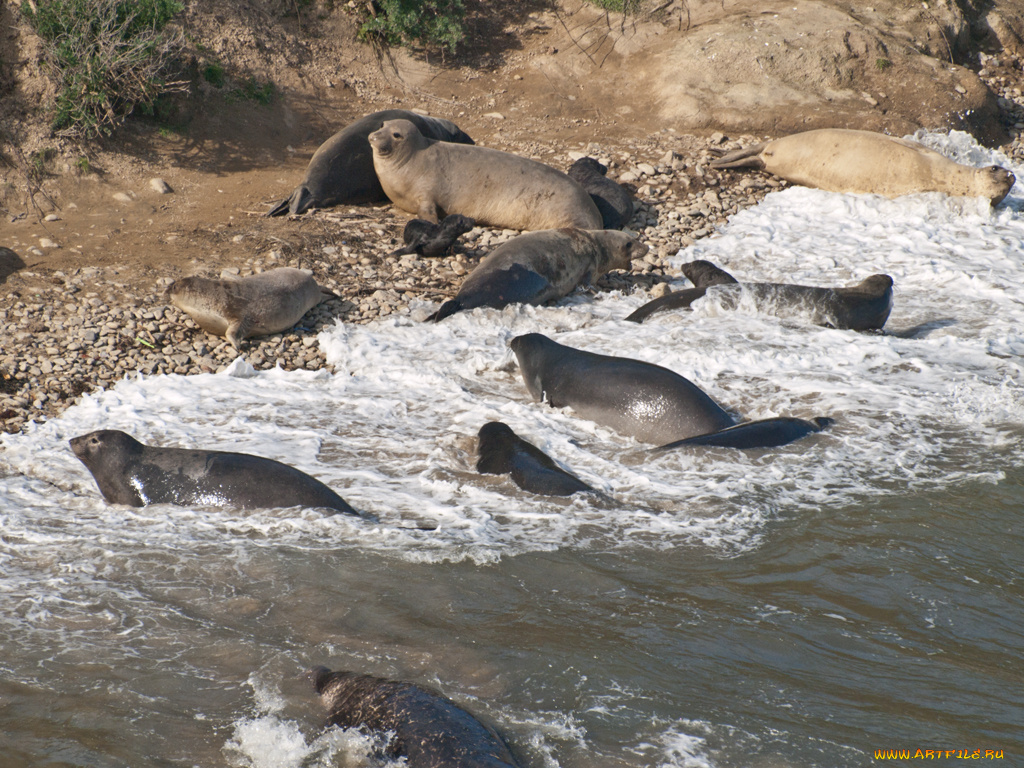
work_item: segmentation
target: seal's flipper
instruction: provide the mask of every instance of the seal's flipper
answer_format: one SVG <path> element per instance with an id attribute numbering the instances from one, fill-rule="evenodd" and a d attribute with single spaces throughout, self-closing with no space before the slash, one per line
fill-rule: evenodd
<path id="1" fill-rule="evenodd" d="M 686 277 L 698 288 L 707 288 L 714 285 L 734 284 L 738 282 L 734 277 L 709 261 L 703 260 L 697 260 L 682 265 L 681 270 Z"/>
<path id="2" fill-rule="evenodd" d="M 443 319 L 464 309 L 464 308 L 456 298 L 443 302 L 439 310 L 426 318 L 426 322 L 438 322 Z"/>
<path id="3" fill-rule="evenodd" d="M 780 447 L 811 434 L 821 431 L 835 423 L 831 418 L 819 417 L 811 421 L 790 417 L 779 417 L 743 423 L 715 432 L 684 439 L 661 446 L 653 450 L 661 451 L 690 446 L 710 446 L 748 449 Z"/>
<path id="4" fill-rule="evenodd" d="M 288 212 L 291 199 L 290 197 L 280 201 L 272 208 L 263 215 L 267 217 L 271 217 L 283 215 Z"/>
<path id="5" fill-rule="evenodd" d="M 753 168 L 762 171 L 765 167 L 765 163 L 759 156 L 768 143 L 762 143 L 753 146 L 726 153 L 717 159 L 710 162 L 710 167 L 718 169 L 733 168 Z"/>
<path id="6" fill-rule="evenodd" d="M 706 288 L 692 288 L 674 292 L 653 300 L 643 305 L 624 319 L 628 321 L 641 323 L 650 316 L 659 312 L 691 307 L 692 302 L 704 296 L 706 292 Z"/>

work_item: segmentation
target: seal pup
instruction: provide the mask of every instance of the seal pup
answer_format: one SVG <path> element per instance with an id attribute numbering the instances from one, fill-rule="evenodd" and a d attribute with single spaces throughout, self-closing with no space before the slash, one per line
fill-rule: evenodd
<path id="1" fill-rule="evenodd" d="M 384 121 L 400 118 L 413 122 L 424 135 L 442 141 L 473 144 L 473 140 L 453 123 L 443 119 L 425 116 L 410 111 L 394 109 L 375 112 L 365 116 L 337 132 L 319 147 L 308 164 L 304 179 L 289 197 L 277 203 L 265 216 L 300 214 L 311 208 L 322 208 L 344 204 L 359 204 L 387 200 L 373 167 L 372 154 L 366 140 L 370 133 L 380 128 Z"/>
<path id="2" fill-rule="evenodd" d="M 760 283 L 739 283 L 729 274 L 707 261 L 697 261 L 682 265 L 681 269 L 696 287 L 671 293 L 646 303 L 624 319 L 639 323 L 658 312 L 690 307 L 694 301 L 709 294 L 725 309 L 732 310 L 740 306 L 745 298 L 751 299 L 757 311 L 781 317 L 797 315 L 808 316 L 814 324 L 839 329 L 860 331 L 881 329 L 889 317 L 893 304 L 893 280 L 889 275 L 875 274 L 852 286 L 832 288 L 813 287 L 794 284 Z"/>
<path id="3" fill-rule="evenodd" d="M 312 308 L 335 294 L 320 287 L 312 276 L 301 270 L 292 268 L 278 268 L 248 277 L 232 279 L 215 279 L 196 276 L 179 279 L 167 287 L 165 294 L 172 304 L 188 314 L 204 330 L 212 335 L 225 336 L 237 350 L 245 338 L 278 333 L 292 327 Z"/>
<path id="4" fill-rule="evenodd" d="M 622 231 L 564 228 L 522 234 L 500 245 L 479 263 L 460 288 L 455 298 L 444 302 L 436 313 L 427 319 L 438 321 L 457 312 L 483 306 L 501 308 L 512 303 L 527 303 L 536 305 L 565 296 L 578 286 L 589 284 L 611 269 L 628 270 L 633 259 L 643 256 L 649 248 L 633 236 Z"/>
<path id="5" fill-rule="evenodd" d="M 295 507 L 321 507 L 352 515 L 360 514 L 324 483 L 282 462 L 244 453 L 148 446 L 119 430 L 99 430 L 70 439 L 69 443 L 74 454 L 92 474 L 104 498 L 111 503 L 139 507 L 151 504 L 164 503 L 182 506 L 228 506 L 246 509 Z"/>
<path id="6" fill-rule="evenodd" d="M 630 193 L 621 185 L 606 177 L 608 168 L 592 157 L 584 157 L 575 161 L 567 172 L 568 176 L 578 183 L 588 192 L 595 203 L 601 215 L 605 229 L 621 229 L 630 221 L 634 213 L 634 202 Z"/>
<path id="7" fill-rule="evenodd" d="M 1009 170 L 995 165 L 979 168 L 959 164 L 917 142 L 868 131 L 841 129 L 819 129 L 797 134 L 727 153 L 711 163 L 714 168 L 753 168 L 766 171 L 796 184 L 834 192 L 878 194 L 891 198 L 914 193 L 937 191 L 948 195 L 988 198 L 993 206 L 1002 201 L 1014 184 L 1016 178 Z"/>
<path id="8" fill-rule="evenodd" d="M 536 402 L 546 401 L 554 408 L 571 407 L 576 414 L 644 442 L 662 446 L 698 436 L 707 436 L 737 426 L 736 421 L 710 397 L 688 379 L 666 368 L 634 359 L 596 354 L 561 345 L 540 334 L 532 333 L 513 338 L 509 344 L 517 358 L 525 385 Z M 753 448 L 776 447 L 804 435 L 792 429 L 791 420 L 784 417 L 737 425 L 752 429 L 738 431 L 727 438 L 731 447 Z"/>
<path id="9" fill-rule="evenodd" d="M 396 206 L 432 223 L 437 223 L 441 214 L 460 214 L 473 218 L 480 224 L 519 230 L 539 230 L 563 227 L 601 229 L 602 219 L 596 205 L 584 189 L 564 173 L 537 161 L 493 149 L 442 142 L 425 137 L 411 121 L 390 120 L 369 136 L 375 170 L 385 192 Z"/>
<path id="10" fill-rule="evenodd" d="M 414 219 L 408 222 L 403 231 L 404 246 L 392 252 L 391 255 L 402 255 L 414 253 L 424 257 L 439 257 L 447 254 L 458 237 L 474 229 L 475 223 L 473 219 L 456 214 L 447 216 L 438 224 L 421 219 Z"/>
<path id="11" fill-rule="evenodd" d="M 328 724 L 346 728 L 365 728 L 371 732 L 393 732 L 385 751 L 389 759 L 405 758 L 408 768 L 519 768 L 519 764 L 497 732 L 445 697 L 412 683 L 390 680 L 347 671 L 333 671 L 319 665 L 306 673 L 328 712 Z"/>
<path id="12" fill-rule="evenodd" d="M 547 455 L 537 447 L 519 437 L 512 429 L 502 422 L 488 422 L 478 431 L 478 455 L 477 470 L 482 474 L 510 474 L 514 483 L 523 490 L 540 495 L 568 496 L 578 492 L 594 492 L 594 489 L 572 474 L 562 469 Z"/>

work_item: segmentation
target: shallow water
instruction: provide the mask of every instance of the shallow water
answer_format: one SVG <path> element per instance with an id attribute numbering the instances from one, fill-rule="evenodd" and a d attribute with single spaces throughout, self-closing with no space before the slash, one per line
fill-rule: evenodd
<path id="1" fill-rule="evenodd" d="M 708 258 L 741 280 L 845 286 L 882 271 L 895 278 L 895 305 L 884 334 L 855 334 L 741 310 L 725 312 L 709 295 L 688 312 L 656 315 L 641 326 L 622 321 L 645 297 L 577 294 L 554 307 L 472 311 L 432 325 L 419 322 L 432 306 L 363 326 L 339 325 L 319 338 L 337 373 L 254 372 L 241 359 L 224 375 L 132 377 L 24 435 L 0 437 L 0 633 L 0 724 L 13 765 L 377 766 L 373 742 L 360 734 L 322 730 L 323 712 L 301 672 L 316 664 L 411 680 L 437 688 L 502 730 L 525 766 L 760 767 L 867 765 L 877 749 L 1003 749 L 1007 765 L 1024 759 L 1022 532 L 1019 520 L 1024 503 L 1024 196 L 1019 187 L 1001 207 L 925 194 L 895 201 L 791 188 L 734 217 L 720 234 L 680 252 L 677 262 Z M 563 344 L 656 362 L 690 378 L 738 417 L 831 416 L 832 429 L 775 451 L 690 449 L 662 454 L 595 424 L 530 401 L 506 342 L 526 332 L 543 332 Z M 326 481 L 375 522 L 296 509 L 259 511 L 109 506 L 67 446 L 67 438 L 99 428 L 120 428 L 146 443 L 245 451 L 284 460 Z M 508 479 L 475 473 L 475 433 L 488 420 L 501 420 L 610 498 L 545 499 L 520 492 Z M 974 165 L 1006 161 L 957 134 L 922 138 Z"/>

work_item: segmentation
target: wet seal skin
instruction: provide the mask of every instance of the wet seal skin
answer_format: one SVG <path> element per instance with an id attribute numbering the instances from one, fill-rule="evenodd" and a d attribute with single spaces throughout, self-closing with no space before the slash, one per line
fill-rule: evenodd
<path id="1" fill-rule="evenodd" d="M 824 422 L 805 422 L 783 417 L 739 424 L 710 397 L 688 379 L 666 368 L 634 359 L 594 354 L 559 344 L 540 334 L 532 333 L 513 338 L 509 345 L 517 358 L 526 387 L 536 402 L 546 401 L 554 408 L 571 407 L 577 415 L 608 427 L 642 442 L 668 447 L 691 438 L 704 438 L 699 444 L 754 449 L 780 446 L 821 429 Z"/>
<path id="2" fill-rule="evenodd" d="M 392 759 L 405 758 L 408 768 L 521 768 L 505 743 L 496 731 L 445 697 L 414 684 L 343 671 L 334 672 L 319 665 L 307 673 L 328 712 L 328 724 L 346 728 L 364 728 L 372 732 L 393 734 L 386 747 L 386 757 Z"/>
<path id="3" fill-rule="evenodd" d="M 1010 171 L 999 166 L 977 168 L 960 164 L 917 142 L 868 131 L 841 129 L 819 129 L 797 134 L 727 153 L 711 163 L 714 168 L 752 168 L 765 171 L 799 185 L 840 193 L 878 194 L 891 198 L 909 194 L 934 191 L 953 196 L 984 197 L 994 206 L 1003 200 L 1013 186 L 1015 178 Z"/>
<path id="4" fill-rule="evenodd" d="M 437 140 L 457 143 L 474 144 L 473 140 L 453 123 L 447 120 L 420 115 L 412 111 L 393 109 L 369 114 L 343 128 L 323 143 L 314 154 L 307 167 L 304 178 L 289 197 L 277 203 L 266 215 L 300 214 L 312 208 L 323 208 L 346 204 L 352 205 L 383 201 L 387 198 L 374 170 L 372 154 L 366 136 L 380 128 L 385 121 L 400 118 L 413 122 L 424 135 Z"/>
<path id="5" fill-rule="evenodd" d="M 473 219 L 456 214 L 447 216 L 438 224 L 421 219 L 413 219 L 407 223 L 403 231 L 404 246 L 392 252 L 391 255 L 403 255 L 415 253 L 422 257 L 440 257 L 447 254 L 457 239 L 474 228 L 475 223 Z"/>
<path id="6" fill-rule="evenodd" d="M 592 157 L 583 157 L 573 163 L 566 174 L 583 187 L 595 202 L 601 215 L 605 229 L 621 229 L 630 221 L 634 213 L 634 202 L 631 194 L 621 185 L 606 177 L 608 168 Z"/>
<path id="7" fill-rule="evenodd" d="M 893 308 L 893 279 L 885 274 L 872 275 L 856 285 L 832 288 L 770 283 L 739 283 L 729 274 L 707 261 L 695 261 L 683 265 L 681 269 L 696 287 L 674 292 L 648 302 L 625 318 L 629 321 L 642 322 L 656 313 L 690 307 L 694 301 L 708 294 L 708 289 L 714 286 L 726 286 L 713 291 L 714 298 L 726 309 L 736 309 L 746 297 L 750 299 L 758 311 L 781 317 L 806 316 L 817 325 L 846 330 L 881 330 Z"/>
<path id="8" fill-rule="evenodd" d="M 108 502 L 138 507 L 161 503 L 183 506 L 227 506 L 245 509 L 303 507 L 331 509 L 346 514 L 361 515 L 324 483 L 284 463 L 270 459 L 242 453 L 148 446 L 119 430 L 98 430 L 69 440 L 73 452 L 92 474 L 103 496 Z"/>
<path id="9" fill-rule="evenodd" d="M 488 422 L 478 431 L 478 455 L 477 470 L 482 474 L 509 474 L 516 485 L 523 490 L 540 495 L 568 496 L 578 492 L 596 492 L 592 488 L 574 475 L 562 469 L 546 454 L 538 448 L 520 437 L 503 422 Z"/>

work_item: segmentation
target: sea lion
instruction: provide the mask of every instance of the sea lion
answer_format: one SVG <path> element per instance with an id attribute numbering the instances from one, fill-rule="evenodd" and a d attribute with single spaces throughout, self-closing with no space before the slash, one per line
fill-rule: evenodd
<path id="1" fill-rule="evenodd" d="M 475 219 L 478 224 L 521 230 L 538 230 L 566 227 L 601 229 L 602 219 L 596 205 L 584 189 L 562 172 L 536 161 L 493 149 L 441 142 L 425 136 L 408 120 L 389 120 L 378 130 L 369 135 L 375 170 L 385 192 L 396 206 L 435 224 L 440 214 L 461 214 Z"/>
<path id="2" fill-rule="evenodd" d="M 403 239 L 405 246 L 392 252 L 391 255 L 402 255 L 414 253 L 424 257 L 438 257 L 446 255 L 458 237 L 474 228 L 475 223 L 473 219 L 456 214 L 445 217 L 439 224 L 420 219 L 413 219 L 406 224 L 403 233 Z"/>
<path id="3" fill-rule="evenodd" d="M 387 200 L 373 167 L 372 153 L 366 139 L 370 133 L 380 128 L 384 121 L 400 118 L 413 122 L 425 136 L 442 141 L 473 144 L 473 140 L 453 123 L 447 120 L 420 115 L 414 112 L 396 109 L 374 112 L 344 127 L 321 145 L 310 160 L 303 180 L 290 196 L 276 204 L 266 215 L 300 214 L 313 207 L 322 208 L 344 204 L 359 204 Z"/>
<path id="4" fill-rule="evenodd" d="M 565 296 L 579 285 L 591 283 L 610 269 L 628 270 L 632 259 L 642 257 L 649 248 L 631 235 L 620 231 L 565 228 L 521 234 L 500 245 L 479 263 L 460 288 L 455 298 L 445 302 L 430 319 L 437 321 L 457 312 L 483 306 L 501 308 L 511 303 L 527 303 L 536 305 Z"/>
<path id="5" fill-rule="evenodd" d="M 578 492 L 595 492 L 592 488 L 574 475 L 562 469 L 540 449 L 516 435 L 514 431 L 502 422 L 488 422 L 478 432 L 478 454 L 477 471 L 483 474 L 510 474 L 513 481 L 518 487 L 529 492 L 541 495 L 568 496 Z"/>
<path id="6" fill-rule="evenodd" d="M 764 170 L 796 184 L 834 192 L 879 194 L 891 198 L 914 193 L 935 191 L 954 196 L 985 197 L 994 205 L 998 204 L 1012 188 L 1016 177 L 1008 170 L 996 165 L 980 168 L 962 165 L 914 141 L 867 131 L 843 129 L 820 129 L 797 134 L 727 153 L 710 164 L 715 168 L 734 168 L 749 167 Z"/>
<path id="7" fill-rule="evenodd" d="M 327 508 L 353 515 L 360 514 L 324 483 L 286 464 L 275 460 L 242 453 L 148 446 L 119 430 L 100 430 L 73 438 L 69 442 L 76 457 L 83 462 L 93 476 L 103 496 L 108 502 L 139 507 L 151 504 L 164 503 L 182 506 L 228 506 L 250 509 L 302 506 Z"/>
<path id="8" fill-rule="evenodd" d="M 576 414 L 644 442 L 666 447 L 681 440 L 720 433 L 736 426 L 746 427 L 724 437 L 722 445 L 745 448 L 777 447 L 808 433 L 793 428 L 792 419 L 783 417 L 739 424 L 710 397 L 688 379 L 666 368 L 634 359 L 594 354 L 559 344 L 540 334 L 532 333 L 513 338 L 509 345 L 517 358 L 526 387 L 535 401 L 547 401 L 553 408 L 571 407 Z"/>
<path id="9" fill-rule="evenodd" d="M 364 728 L 372 732 L 393 734 L 386 747 L 386 756 L 391 759 L 405 758 L 408 768 L 519 768 L 519 764 L 497 732 L 445 697 L 412 683 L 389 680 L 348 671 L 333 671 L 319 665 L 307 673 L 328 712 L 328 724 L 346 728 Z"/>
<path id="10" fill-rule="evenodd" d="M 591 157 L 583 157 L 574 162 L 566 174 L 582 186 L 594 201 L 602 217 L 604 229 L 622 229 L 631 219 L 634 212 L 634 201 L 629 192 L 622 186 L 606 177 L 607 167 Z"/>
<path id="11" fill-rule="evenodd" d="M 167 287 L 165 294 L 172 304 L 187 313 L 203 330 L 214 335 L 226 337 L 237 350 L 245 338 L 276 333 L 292 328 L 312 307 L 336 295 L 320 287 L 312 276 L 301 270 L 292 268 L 278 268 L 249 277 L 233 279 L 215 279 L 196 276 L 179 279 Z"/>
<path id="12" fill-rule="evenodd" d="M 639 323 L 658 312 L 681 308 L 689 308 L 694 301 L 706 295 L 712 296 L 725 309 L 737 309 L 745 299 L 751 300 L 758 312 L 784 317 L 797 315 L 807 317 L 815 324 L 838 329 L 863 331 L 881 329 L 890 315 L 893 304 L 893 280 L 889 275 L 875 274 L 853 286 L 826 288 L 789 284 L 763 283 L 740 283 L 710 262 L 697 261 L 682 265 L 681 269 L 696 287 L 674 292 L 644 304 L 624 319 Z"/>

